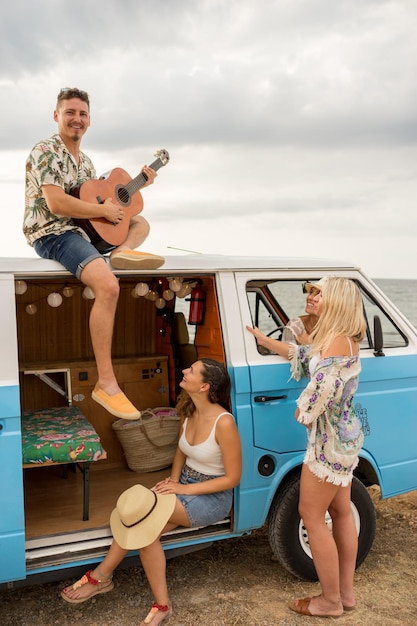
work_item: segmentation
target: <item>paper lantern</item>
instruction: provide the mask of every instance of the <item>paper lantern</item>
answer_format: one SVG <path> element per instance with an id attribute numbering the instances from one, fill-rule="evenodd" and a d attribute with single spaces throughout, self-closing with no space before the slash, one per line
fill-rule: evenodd
<path id="1" fill-rule="evenodd" d="M 27 290 L 27 283 L 23 280 L 18 280 L 16 281 L 15 282 L 15 293 L 19 295 L 20 295 L 24 294 Z"/>
<path id="2" fill-rule="evenodd" d="M 73 296 L 73 294 L 74 292 L 72 287 L 70 286 L 65 286 L 62 291 L 63 295 L 68 298 Z"/>
<path id="3" fill-rule="evenodd" d="M 137 295 L 143 297 L 147 295 L 149 291 L 149 288 L 148 284 L 143 282 L 139 282 L 135 287 L 135 291 Z"/>
<path id="4" fill-rule="evenodd" d="M 59 293 L 55 292 L 48 294 L 47 301 L 49 305 L 50 306 L 54 308 L 59 307 L 62 303 L 62 297 Z"/>
<path id="5" fill-rule="evenodd" d="M 180 278 L 173 278 L 169 280 L 169 287 L 173 292 L 177 292 L 181 289 L 182 283 L 182 279 Z"/>
<path id="6" fill-rule="evenodd" d="M 160 297 L 155 300 L 155 305 L 157 309 L 161 309 L 165 308 L 166 302 L 164 298 L 163 298 Z"/>
<path id="7" fill-rule="evenodd" d="M 165 301 L 171 301 L 174 297 L 175 294 L 174 293 L 171 289 L 165 289 L 162 294 L 162 298 L 163 297 Z"/>
<path id="8" fill-rule="evenodd" d="M 95 295 L 93 290 L 89 287 L 85 287 L 82 293 L 82 295 L 85 299 L 89 299 L 90 300 L 95 299 Z"/>

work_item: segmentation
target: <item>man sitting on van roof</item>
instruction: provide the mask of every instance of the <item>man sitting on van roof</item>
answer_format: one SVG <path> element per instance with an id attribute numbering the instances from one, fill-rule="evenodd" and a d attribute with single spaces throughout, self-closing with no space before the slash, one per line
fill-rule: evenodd
<path id="1" fill-rule="evenodd" d="M 56 260 L 94 292 L 95 299 L 90 316 L 90 332 L 99 377 L 91 397 L 117 418 L 139 419 L 140 413 L 122 392 L 115 377 L 111 356 L 111 348 L 114 322 L 119 293 L 118 281 L 103 256 L 91 242 L 86 232 L 72 220 L 102 218 L 115 225 L 121 223 L 124 217 L 124 209 L 109 198 L 100 199 L 97 203 L 84 201 L 70 194 L 70 190 L 97 176 L 90 158 L 80 150 L 81 140 L 90 125 L 89 94 L 76 88 L 63 88 L 58 94 L 54 118 L 58 126 L 58 133 L 34 146 L 26 162 L 25 212 L 23 230 L 28 242 L 41 257 Z M 146 238 L 149 232 L 149 224 L 141 215 L 131 217 L 126 240 L 111 252 L 110 262 L 113 267 L 121 269 L 156 269 L 164 263 L 163 257 L 141 252 L 135 250 Z M 155 171 L 145 165 L 142 171 L 147 180 L 145 186 L 153 183 L 156 175 Z"/>

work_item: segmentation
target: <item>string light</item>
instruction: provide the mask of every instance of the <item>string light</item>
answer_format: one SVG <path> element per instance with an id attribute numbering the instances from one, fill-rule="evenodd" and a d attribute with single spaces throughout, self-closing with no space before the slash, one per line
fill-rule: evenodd
<path id="1" fill-rule="evenodd" d="M 143 282 L 139 282 L 135 287 L 135 294 L 136 292 L 137 296 L 141 296 L 143 297 L 147 295 L 149 291 L 149 286 L 148 284 Z"/>
<path id="2" fill-rule="evenodd" d="M 147 294 L 145 295 L 145 299 L 152 300 L 150 301 L 155 302 L 158 298 L 158 294 L 157 292 L 153 290 L 149 290 Z"/>
<path id="3" fill-rule="evenodd" d="M 83 291 L 82 294 L 83 297 L 88 300 L 92 300 L 95 299 L 95 295 L 94 292 L 90 287 L 86 286 Z"/>
<path id="4" fill-rule="evenodd" d="M 177 293 L 176 296 L 182 299 L 191 294 L 192 289 L 197 285 L 197 282 L 193 281 L 195 282 L 189 282 L 183 283 L 180 289 Z"/>
<path id="5" fill-rule="evenodd" d="M 19 295 L 20 295 L 24 294 L 27 290 L 28 287 L 27 284 L 24 280 L 16 280 L 15 283 L 15 293 Z"/>
<path id="6" fill-rule="evenodd" d="M 47 300 L 48 304 L 52 307 L 54 308 L 59 307 L 62 303 L 62 295 L 56 292 L 53 292 L 48 295 Z"/>
<path id="7" fill-rule="evenodd" d="M 171 301 L 174 297 L 175 296 L 174 292 L 170 289 L 165 289 L 162 294 L 162 298 L 163 297 L 165 301 Z"/>
<path id="8" fill-rule="evenodd" d="M 184 281 L 182 277 L 172 277 L 159 279 L 150 283 L 142 281 L 136 284 L 131 290 L 131 297 L 137 299 L 142 297 L 153 302 L 158 310 L 163 310 L 175 297 L 184 298 L 189 295 L 197 283 L 195 280 L 188 280 Z M 50 291 L 46 297 L 46 301 L 51 308 L 57 308 L 61 306 L 63 302 L 63 297 L 70 298 L 74 295 L 74 286 L 66 284 L 60 290 L 54 291 Z M 15 281 L 15 293 L 20 296 L 26 293 L 28 289 L 28 285 L 26 281 L 20 279 Z M 82 297 L 87 300 L 94 300 L 95 296 L 94 292 L 89 286 L 77 285 L 82 291 Z M 32 302 L 25 305 L 25 310 L 28 315 L 35 315 L 38 310 L 37 302 Z M 37 287 L 49 291 L 47 287 L 41 284 L 37 283 Z M 39 298 L 40 302 L 44 298 Z"/>
<path id="9" fill-rule="evenodd" d="M 166 304 L 166 302 L 164 298 L 160 297 L 155 300 L 155 305 L 157 309 L 161 309 L 165 308 Z"/>
<path id="10" fill-rule="evenodd" d="M 60 306 L 63 300 L 62 296 L 69 298 L 73 296 L 74 290 L 70 285 L 66 285 L 59 291 L 51 291 L 46 298 L 48 305 L 52 308 L 56 308 Z M 24 295 L 28 289 L 28 285 L 26 281 L 20 279 L 15 281 L 15 293 L 18 295 Z M 33 315 L 37 313 L 38 309 L 37 303 L 33 302 L 25 305 L 25 310 L 29 315 Z M 37 285 L 37 286 L 48 291 L 48 289 L 43 285 Z M 43 301 L 43 298 L 38 299 Z"/>
<path id="11" fill-rule="evenodd" d="M 169 279 L 169 287 L 173 292 L 177 292 L 181 289 L 182 283 L 182 278 L 178 278 L 173 278 Z"/>
<path id="12" fill-rule="evenodd" d="M 63 288 L 62 293 L 64 296 L 68 298 L 73 296 L 74 291 L 72 287 L 67 285 Z"/>

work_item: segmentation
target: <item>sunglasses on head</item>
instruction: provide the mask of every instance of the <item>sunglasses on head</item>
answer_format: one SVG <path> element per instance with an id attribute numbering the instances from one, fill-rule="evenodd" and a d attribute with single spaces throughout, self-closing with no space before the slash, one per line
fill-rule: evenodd
<path id="1" fill-rule="evenodd" d="M 85 91 L 81 90 L 77 88 L 63 87 L 60 91 L 58 95 L 58 100 L 63 98 L 78 97 L 83 100 L 87 101 L 89 100 L 88 93 Z"/>

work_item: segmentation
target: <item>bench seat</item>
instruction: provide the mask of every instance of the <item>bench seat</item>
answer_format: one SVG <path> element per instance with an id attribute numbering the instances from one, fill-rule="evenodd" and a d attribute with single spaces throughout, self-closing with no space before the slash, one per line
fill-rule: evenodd
<path id="1" fill-rule="evenodd" d="M 101 444 L 98 434 L 79 409 L 73 406 L 43 409 L 22 413 L 22 464 L 24 468 L 40 467 L 55 464 L 76 464 L 83 474 L 84 484 L 83 513 L 83 520 L 88 520 L 89 514 L 89 469 L 90 463 L 106 458 L 106 453 Z"/>

